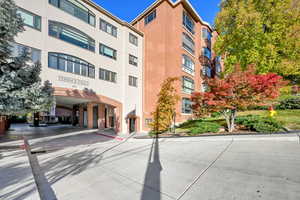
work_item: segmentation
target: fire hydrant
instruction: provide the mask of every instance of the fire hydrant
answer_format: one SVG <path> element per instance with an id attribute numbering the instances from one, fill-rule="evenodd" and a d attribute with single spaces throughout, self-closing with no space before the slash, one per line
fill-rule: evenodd
<path id="1" fill-rule="evenodd" d="M 269 109 L 269 115 L 272 119 L 276 114 L 277 116 L 277 112 L 274 110 L 273 106 L 270 106 Z"/>

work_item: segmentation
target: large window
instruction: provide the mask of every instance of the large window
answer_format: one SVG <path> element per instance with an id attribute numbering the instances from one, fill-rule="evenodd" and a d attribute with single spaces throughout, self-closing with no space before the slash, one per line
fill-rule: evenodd
<path id="1" fill-rule="evenodd" d="M 99 79 L 111 82 L 116 83 L 117 79 L 117 74 L 114 72 L 101 68 L 99 70 Z"/>
<path id="2" fill-rule="evenodd" d="M 129 41 L 130 43 L 136 45 L 134 46 L 138 46 L 138 37 L 134 35 L 131 33 L 129 33 Z"/>
<path id="3" fill-rule="evenodd" d="M 156 10 L 153 11 L 145 17 L 145 25 L 149 23 L 155 19 L 156 17 Z"/>
<path id="4" fill-rule="evenodd" d="M 138 65 L 138 58 L 134 56 L 129 54 L 129 64 L 136 66 Z"/>
<path id="5" fill-rule="evenodd" d="M 75 28 L 68 25 L 57 22 L 51 21 L 49 21 L 49 35 L 60 39 L 67 42 L 83 48 L 91 51 L 95 52 L 95 40 L 90 37 L 84 33 Z"/>
<path id="6" fill-rule="evenodd" d="M 93 78 L 95 78 L 95 66 L 83 60 L 73 56 L 65 54 L 57 53 L 52 53 L 52 52 L 48 54 L 48 67 L 54 69 L 60 70 L 62 71 L 71 73 L 88 77 Z"/>
<path id="7" fill-rule="evenodd" d="M 206 28 L 202 28 L 202 35 L 203 39 L 208 39 L 206 40 L 211 41 L 212 35 L 210 31 Z"/>
<path id="8" fill-rule="evenodd" d="M 184 54 L 182 56 L 182 67 L 183 71 L 184 71 L 190 74 L 194 75 L 195 69 L 195 65 L 192 59 L 188 56 Z"/>
<path id="9" fill-rule="evenodd" d="M 182 76 L 182 88 L 183 92 L 187 93 L 188 94 L 192 94 L 190 93 L 194 92 L 194 80 L 188 77 L 184 76 L 183 78 Z"/>
<path id="10" fill-rule="evenodd" d="M 105 45 L 100 43 L 99 53 L 104 56 L 106 56 L 116 60 L 117 58 L 117 51 Z"/>
<path id="11" fill-rule="evenodd" d="M 94 15 L 91 11 L 78 1 L 76 0 L 49 0 L 49 3 L 57 7 L 74 16 L 93 26 L 95 26 L 95 13 Z"/>
<path id="12" fill-rule="evenodd" d="M 12 56 L 14 57 L 18 57 L 24 55 L 25 52 L 27 52 L 29 57 L 30 57 L 31 61 L 35 63 L 37 62 L 41 62 L 41 51 L 37 49 L 33 48 L 23 45 L 15 43 L 12 43 Z"/>
<path id="13" fill-rule="evenodd" d="M 194 28 L 195 24 L 192 18 L 185 12 L 183 12 L 183 25 L 193 34 L 195 33 Z"/>
<path id="14" fill-rule="evenodd" d="M 192 54 L 194 54 L 195 50 L 195 44 L 192 38 L 185 33 L 183 33 L 183 39 L 182 44 L 184 48 Z"/>
<path id="15" fill-rule="evenodd" d="M 183 98 L 182 101 L 182 113 L 187 114 L 191 114 L 192 112 L 191 100 L 188 98 Z"/>
<path id="16" fill-rule="evenodd" d="M 202 55 L 208 58 L 209 59 L 211 59 L 211 52 L 209 48 L 204 47 L 202 50 Z"/>
<path id="17" fill-rule="evenodd" d="M 117 27 L 114 26 L 106 21 L 102 19 L 100 19 L 100 29 L 105 32 L 115 37 L 117 37 Z"/>
<path id="18" fill-rule="evenodd" d="M 138 85 L 137 81 L 139 80 L 137 78 L 133 76 L 129 76 L 129 85 L 135 87 L 139 86 Z"/>
<path id="19" fill-rule="evenodd" d="M 19 8 L 18 7 L 17 14 L 19 14 L 23 20 L 24 24 L 35 29 L 40 30 L 41 30 L 41 17 L 30 12 L 26 10 Z"/>
<path id="20" fill-rule="evenodd" d="M 207 66 L 203 66 L 202 68 L 202 72 L 204 76 L 206 76 L 210 78 L 212 77 L 212 72 L 211 67 Z"/>

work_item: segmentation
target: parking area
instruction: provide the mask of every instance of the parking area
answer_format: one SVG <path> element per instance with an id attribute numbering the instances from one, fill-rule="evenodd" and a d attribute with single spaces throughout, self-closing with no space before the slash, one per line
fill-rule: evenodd
<path id="1" fill-rule="evenodd" d="M 165 139 L 131 139 L 122 142 L 90 133 L 87 138 L 95 142 L 73 142 L 78 141 L 84 141 L 82 136 L 78 135 L 74 138 L 66 138 L 56 139 L 54 145 L 74 141 L 65 147 L 37 155 L 42 169 L 56 195 L 59 200 L 95 199 L 112 200 L 120 199 L 141 200 L 159 200 L 180 199 L 184 200 L 203 199 L 252 200 L 256 199 L 277 200 L 293 200 L 300 199 L 300 149 L 299 138 L 296 134 L 269 136 L 249 136 Z M 0 199 L 28 199 L 32 200 L 39 199 L 26 155 L 21 149 L 16 151 L 2 151 L 0 158 Z M 50 140 L 43 144 L 51 144 Z"/>

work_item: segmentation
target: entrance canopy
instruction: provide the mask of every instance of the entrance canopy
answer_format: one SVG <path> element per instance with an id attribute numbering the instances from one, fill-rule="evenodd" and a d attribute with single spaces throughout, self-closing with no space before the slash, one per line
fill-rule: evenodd
<path id="1" fill-rule="evenodd" d="M 59 96 L 55 96 L 56 101 L 56 105 L 65 106 L 63 107 L 73 108 L 74 105 L 79 104 L 91 102 L 90 101 L 89 99 L 84 99 L 73 97 Z"/>

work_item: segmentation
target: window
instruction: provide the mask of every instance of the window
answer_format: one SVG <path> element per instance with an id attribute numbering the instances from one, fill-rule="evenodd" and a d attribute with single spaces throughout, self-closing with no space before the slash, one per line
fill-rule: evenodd
<path id="1" fill-rule="evenodd" d="M 132 86 L 137 87 L 137 81 L 138 79 L 137 78 L 133 76 L 129 76 L 129 85 Z"/>
<path id="2" fill-rule="evenodd" d="M 108 81 L 111 82 L 116 83 L 117 79 L 116 81 L 117 76 L 116 78 L 117 74 L 116 73 L 102 68 L 100 68 L 99 71 L 99 79 L 102 80 Z"/>
<path id="3" fill-rule="evenodd" d="M 195 33 L 194 28 L 195 24 L 192 18 L 185 12 L 183 12 L 183 25 L 193 34 Z"/>
<path id="4" fill-rule="evenodd" d="M 95 78 L 95 66 L 81 59 L 66 54 L 56 53 L 52 53 L 52 52 L 48 54 L 48 67 L 54 69 L 60 70 L 66 72 L 74 73 L 75 74 L 92 78 Z"/>
<path id="5" fill-rule="evenodd" d="M 194 92 L 194 80 L 190 79 L 192 78 L 187 77 L 183 76 L 185 77 L 182 77 L 182 88 L 183 92 L 187 93 L 188 94 L 192 94 L 190 93 Z"/>
<path id="6" fill-rule="evenodd" d="M 182 56 L 182 67 L 183 71 L 184 71 L 190 74 L 194 75 L 195 69 L 195 65 L 192 59 L 186 55 L 184 53 Z"/>
<path id="7" fill-rule="evenodd" d="M 207 83 L 203 82 L 202 85 L 202 92 L 207 92 L 209 88 L 208 87 Z"/>
<path id="8" fill-rule="evenodd" d="M 102 19 L 100 19 L 100 30 L 101 30 L 115 37 L 117 37 L 117 28 L 111 24 Z"/>
<path id="9" fill-rule="evenodd" d="M 137 46 L 138 46 L 138 37 L 130 33 L 129 34 L 129 42 Z"/>
<path id="10" fill-rule="evenodd" d="M 94 52 L 95 52 L 95 40 L 90 37 L 84 33 L 75 28 L 68 25 L 57 22 L 51 21 L 49 21 L 49 35 L 57 38 L 62 40 L 80 47 L 91 51 Z"/>
<path id="11" fill-rule="evenodd" d="M 74 16 L 93 26 L 95 26 L 95 14 L 92 12 L 78 1 L 76 0 L 49 0 L 49 3 L 57 7 Z"/>
<path id="12" fill-rule="evenodd" d="M 33 48 L 23 45 L 15 43 L 12 43 L 11 45 L 12 55 L 13 57 L 17 57 L 22 56 L 25 52 L 25 50 L 28 54 L 28 55 L 33 63 L 40 62 L 41 62 L 41 51 L 37 49 Z"/>
<path id="13" fill-rule="evenodd" d="M 138 65 L 138 58 L 134 56 L 129 54 L 129 64 L 136 66 Z"/>
<path id="14" fill-rule="evenodd" d="M 35 29 L 40 30 L 41 30 L 41 17 L 30 12 L 20 8 L 18 8 L 17 13 L 18 14 L 20 15 L 23 20 L 24 24 Z"/>
<path id="15" fill-rule="evenodd" d="M 182 113 L 187 114 L 191 114 L 192 112 L 191 100 L 188 98 L 183 98 L 182 101 Z"/>
<path id="16" fill-rule="evenodd" d="M 194 54 L 195 50 L 195 44 L 192 38 L 185 33 L 183 33 L 183 40 L 182 44 L 184 48 L 192 54 Z"/>
<path id="17" fill-rule="evenodd" d="M 211 52 L 209 48 L 204 47 L 202 50 L 202 55 L 208 58 L 209 59 L 211 59 Z"/>
<path id="18" fill-rule="evenodd" d="M 153 11 L 145 17 L 145 25 L 146 25 L 152 21 L 156 18 L 156 10 Z"/>
<path id="19" fill-rule="evenodd" d="M 204 76 L 206 76 L 210 78 L 212 77 L 212 71 L 210 66 L 203 66 L 202 68 L 202 72 Z"/>
<path id="20" fill-rule="evenodd" d="M 104 56 L 106 56 L 112 58 L 116 60 L 117 58 L 117 51 L 105 45 L 100 43 L 99 53 Z"/>
<path id="21" fill-rule="evenodd" d="M 202 35 L 203 39 L 208 39 L 206 40 L 211 41 L 212 35 L 210 31 L 206 28 L 202 28 Z"/>

